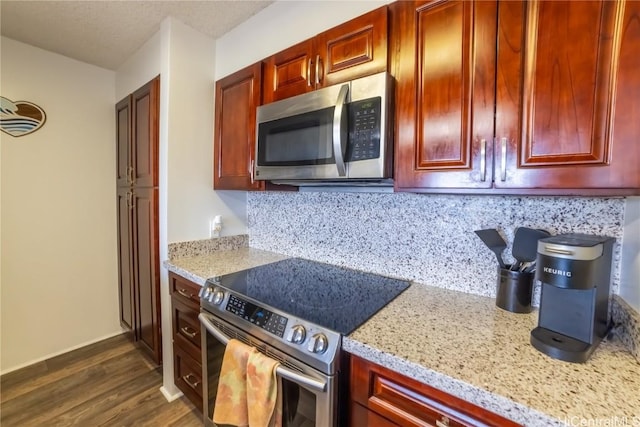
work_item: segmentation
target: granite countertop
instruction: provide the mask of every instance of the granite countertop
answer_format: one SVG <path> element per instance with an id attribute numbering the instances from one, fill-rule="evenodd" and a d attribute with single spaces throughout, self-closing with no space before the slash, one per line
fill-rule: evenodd
<path id="1" fill-rule="evenodd" d="M 413 283 L 412 286 L 344 340 L 342 345 L 346 351 L 392 369 L 527 426 L 606 425 L 631 426 L 640 425 L 640 365 L 617 338 L 602 343 L 586 363 L 577 364 L 554 360 L 534 349 L 529 343 L 529 333 L 537 324 L 537 312 L 516 315 L 497 308 L 494 299 Z M 216 252 L 211 254 L 170 260 L 163 264 L 170 270 L 200 284 L 209 277 L 277 261 L 287 256 L 250 248 Z"/>

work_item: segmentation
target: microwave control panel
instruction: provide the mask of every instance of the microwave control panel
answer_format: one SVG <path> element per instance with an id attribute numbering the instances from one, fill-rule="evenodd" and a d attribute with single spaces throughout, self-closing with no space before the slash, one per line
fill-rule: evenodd
<path id="1" fill-rule="evenodd" d="M 364 100 L 354 101 L 349 104 L 349 143 L 347 148 L 346 157 L 346 161 L 354 161 L 372 159 L 380 157 L 381 114 L 381 97 L 377 97 Z"/>

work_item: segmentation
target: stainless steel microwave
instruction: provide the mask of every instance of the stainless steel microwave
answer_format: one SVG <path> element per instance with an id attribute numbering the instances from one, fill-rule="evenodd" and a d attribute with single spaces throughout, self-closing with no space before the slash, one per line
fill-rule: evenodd
<path id="1" fill-rule="evenodd" d="M 356 181 L 374 183 L 388 181 L 392 176 L 392 159 L 393 149 L 390 120 L 391 116 L 392 79 L 387 72 L 374 75 L 335 85 L 258 107 L 257 114 L 254 179 L 299 185 L 312 184 L 319 181 L 348 184 Z"/>

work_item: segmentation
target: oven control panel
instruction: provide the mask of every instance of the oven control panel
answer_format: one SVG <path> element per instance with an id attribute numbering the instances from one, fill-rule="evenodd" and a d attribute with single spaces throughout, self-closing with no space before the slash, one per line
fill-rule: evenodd
<path id="1" fill-rule="evenodd" d="M 281 338 L 283 338 L 288 318 L 282 316 L 244 300 L 234 295 L 230 295 L 226 308 L 227 311 Z"/>

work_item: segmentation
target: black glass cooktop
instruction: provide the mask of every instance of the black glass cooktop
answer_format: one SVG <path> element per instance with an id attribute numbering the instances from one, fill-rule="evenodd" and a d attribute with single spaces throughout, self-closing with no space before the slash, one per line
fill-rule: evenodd
<path id="1" fill-rule="evenodd" d="M 296 258 L 292 258 L 218 277 L 221 286 L 289 314 L 346 335 L 350 333 L 367 320 L 388 303 L 409 287 L 409 282 L 322 263 Z"/>

